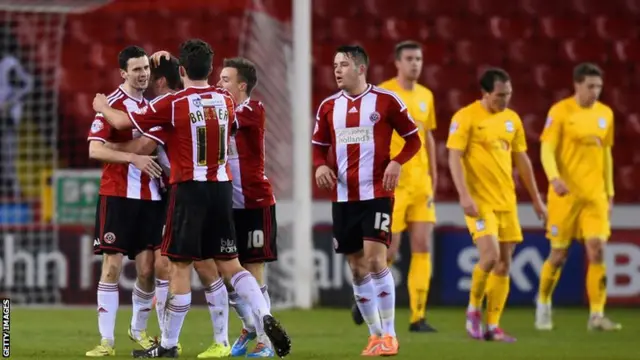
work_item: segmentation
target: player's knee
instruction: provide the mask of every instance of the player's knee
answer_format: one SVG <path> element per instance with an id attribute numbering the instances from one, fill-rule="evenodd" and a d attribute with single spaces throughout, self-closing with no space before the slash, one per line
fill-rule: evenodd
<path id="1" fill-rule="evenodd" d="M 154 282 L 154 274 L 155 270 L 153 266 L 143 266 L 137 268 L 137 279 L 138 283 L 143 284 L 148 286 L 145 287 L 152 287 Z"/>
<path id="2" fill-rule="evenodd" d="M 597 239 L 590 239 L 586 241 L 587 252 L 589 259 L 590 263 L 602 263 L 604 258 L 604 248 L 602 240 L 595 238 Z"/>
<path id="3" fill-rule="evenodd" d="M 365 258 L 367 268 L 368 268 L 369 272 L 374 273 L 380 272 L 380 271 L 384 270 L 387 266 L 387 257 L 381 254 L 370 254 Z"/>
<path id="4" fill-rule="evenodd" d="M 156 256 L 154 262 L 154 266 L 155 278 L 163 280 L 167 280 L 169 276 L 169 262 L 167 258 L 165 257 Z"/>
<path id="5" fill-rule="evenodd" d="M 104 254 L 103 259 L 101 279 L 100 281 L 110 283 L 114 283 L 118 281 L 121 272 L 123 255 L 121 254 Z"/>
<path id="6" fill-rule="evenodd" d="M 494 249 L 486 249 L 480 252 L 479 265 L 486 271 L 490 271 L 495 268 L 499 261 L 499 252 Z"/>
<path id="7" fill-rule="evenodd" d="M 496 275 L 501 276 L 506 276 L 508 275 L 510 270 L 511 262 L 510 260 L 506 261 L 505 260 L 501 260 L 496 262 L 495 266 L 493 267 L 493 271 Z"/>
<path id="8" fill-rule="evenodd" d="M 212 260 L 207 260 L 201 261 L 194 262 L 194 268 L 201 282 L 205 287 L 217 280 L 218 276 L 218 270 L 215 264 Z M 220 269 L 220 271 L 224 277 L 223 269 Z"/>

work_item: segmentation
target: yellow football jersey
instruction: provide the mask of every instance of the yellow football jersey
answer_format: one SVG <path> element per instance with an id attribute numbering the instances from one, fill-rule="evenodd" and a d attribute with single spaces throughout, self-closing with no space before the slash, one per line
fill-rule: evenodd
<path id="1" fill-rule="evenodd" d="M 588 198 L 599 197 L 606 191 L 604 175 L 605 171 L 604 166 L 605 147 L 612 147 L 614 140 L 614 122 L 613 111 L 607 106 L 597 101 L 591 108 L 581 108 L 573 96 L 558 102 L 551 107 L 547 119 L 544 130 L 541 136 L 541 141 L 553 145 L 556 149 L 556 160 L 560 177 L 566 184 L 572 194 L 578 197 Z"/>
<path id="2" fill-rule="evenodd" d="M 454 114 L 451 124 L 446 148 L 464 151 L 463 160 L 463 166 L 467 188 L 478 206 L 490 208 L 496 211 L 511 211 L 516 205 L 515 186 L 513 180 L 512 152 L 525 152 L 527 148 L 524 130 L 521 119 L 514 111 L 507 109 L 499 113 L 492 114 L 485 109 L 479 100 L 459 110 Z"/>
<path id="3" fill-rule="evenodd" d="M 393 78 L 382 83 L 379 87 L 392 91 L 398 95 L 407 107 L 409 114 L 414 120 L 419 130 L 418 132 L 422 145 L 420 150 L 413 158 L 403 165 L 398 187 L 401 189 L 410 189 L 417 186 L 422 186 L 424 191 L 429 194 L 432 194 L 432 189 L 431 180 L 429 174 L 429 160 L 425 144 L 426 144 L 425 137 L 426 130 L 432 130 L 436 128 L 435 110 L 433 93 L 428 89 L 420 84 L 416 84 L 413 90 L 409 91 L 404 89 L 399 83 L 397 79 Z M 390 148 L 390 154 L 392 158 L 400 152 L 405 143 L 404 139 L 394 131 L 392 138 Z"/>

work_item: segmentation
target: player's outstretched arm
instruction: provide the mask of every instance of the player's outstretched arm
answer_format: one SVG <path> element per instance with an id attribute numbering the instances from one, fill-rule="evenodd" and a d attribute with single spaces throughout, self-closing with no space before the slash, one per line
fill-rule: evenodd
<path id="1" fill-rule="evenodd" d="M 118 130 L 122 130 L 129 129 L 133 127 L 133 125 L 127 114 L 121 111 L 114 109 L 110 107 L 106 96 L 103 94 L 96 94 L 96 95 L 93 101 L 93 108 L 96 112 L 101 113 L 103 116 L 112 127 Z"/>
<path id="2" fill-rule="evenodd" d="M 100 141 L 90 141 L 89 146 L 89 157 L 92 159 L 104 162 L 126 164 L 130 163 L 153 178 L 159 178 L 162 174 L 162 167 L 154 161 L 156 157 L 152 156 L 139 155 L 134 153 L 117 151 L 109 148 L 103 143 Z"/>
<path id="3" fill-rule="evenodd" d="M 540 220 L 546 221 L 547 213 L 546 207 L 540 195 L 535 178 L 531 162 L 526 152 L 514 152 L 513 154 L 516 167 L 533 202 L 534 208 Z"/>
<path id="4" fill-rule="evenodd" d="M 460 205 L 463 209 L 465 215 L 472 217 L 479 217 L 479 212 L 477 206 L 470 194 L 466 185 L 462 164 L 463 151 L 458 149 L 451 149 L 450 147 L 448 160 L 451 176 L 459 196 Z"/>
<path id="5" fill-rule="evenodd" d="M 147 137 L 144 136 L 139 138 L 125 142 L 119 143 L 113 143 L 107 142 L 105 145 L 110 149 L 122 152 L 127 152 L 142 155 L 149 155 L 153 153 L 157 147 L 157 142 Z"/>

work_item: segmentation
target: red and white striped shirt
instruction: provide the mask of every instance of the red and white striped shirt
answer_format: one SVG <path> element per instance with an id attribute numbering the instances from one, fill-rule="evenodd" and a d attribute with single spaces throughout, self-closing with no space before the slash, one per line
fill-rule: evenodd
<path id="1" fill-rule="evenodd" d="M 104 163 L 99 193 L 101 195 L 122 197 L 145 200 L 160 200 L 161 196 L 158 182 L 139 170 L 131 164 Z M 143 134 L 136 129 L 119 131 L 111 127 L 100 112 L 95 117 L 88 135 L 88 141 L 97 141 L 118 143 L 128 141 L 139 137 Z M 108 102 L 112 108 L 126 112 L 137 111 L 147 106 L 148 102 L 143 98 L 137 99 L 129 95 L 121 86 L 108 96 Z"/>
<path id="2" fill-rule="evenodd" d="M 318 109 L 312 141 L 315 146 L 326 147 L 332 146 L 335 153 L 337 168 L 337 184 L 333 192 L 333 201 L 341 202 L 366 200 L 393 196 L 393 191 L 386 191 L 383 186 L 383 176 L 390 159 L 390 143 L 394 129 L 403 137 L 408 137 L 418 131 L 403 102 L 394 93 L 368 84 L 367 89 L 360 95 L 352 97 L 342 91 L 329 97 L 322 102 Z"/>
<path id="3" fill-rule="evenodd" d="M 263 208 L 275 204 L 275 200 L 270 182 L 265 174 L 265 136 L 266 114 L 262 103 L 255 100 L 247 99 L 236 108 L 237 126 L 237 133 L 231 139 L 229 151 L 229 164 L 231 168 L 233 179 L 233 208 L 239 209 L 246 208 Z"/>
<path id="4" fill-rule="evenodd" d="M 205 87 L 189 87 L 172 94 L 167 94 L 151 102 L 148 107 L 137 111 L 128 112 L 130 118 L 135 127 L 149 137 L 166 146 L 167 153 L 171 167 L 170 184 L 189 181 L 231 181 L 231 173 L 227 163 L 230 132 L 230 126 L 235 118 L 235 106 L 232 97 L 226 90 L 211 86 Z M 159 126 L 166 130 L 167 138 L 166 142 L 154 135 L 150 130 Z"/>

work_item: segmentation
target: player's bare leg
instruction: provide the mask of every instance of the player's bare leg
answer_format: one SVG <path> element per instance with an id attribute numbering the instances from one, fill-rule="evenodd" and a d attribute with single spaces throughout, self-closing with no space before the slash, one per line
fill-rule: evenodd
<path id="1" fill-rule="evenodd" d="M 482 304 L 485 294 L 488 279 L 495 266 L 498 262 L 500 257 L 500 250 L 497 238 L 491 235 L 486 235 L 476 239 L 476 243 L 479 253 L 479 260 L 473 270 L 469 304 L 467 309 L 466 322 L 466 329 L 469 336 L 475 339 L 483 339 L 484 335 L 482 323 L 482 313 L 481 315 Z"/>
<path id="2" fill-rule="evenodd" d="M 215 262 L 212 258 L 207 260 L 199 261 L 194 262 L 194 267 L 199 277 L 201 282 L 205 287 L 205 296 L 213 328 L 213 342 L 211 346 L 203 352 L 198 355 L 198 358 L 218 358 L 230 356 L 230 349 L 228 338 L 228 316 L 229 308 L 228 291 L 222 279 L 219 275 Z"/>
<path id="3" fill-rule="evenodd" d="M 586 239 L 585 243 L 589 264 L 587 273 L 586 284 L 590 307 L 590 318 L 588 324 L 588 330 L 613 331 L 622 329 L 621 324 L 612 321 L 604 315 L 604 309 L 606 302 L 606 269 L 604 261 L 604 241 L 598 238 Z"/>
<path id="4" fill-rule="evenodd" d="M 223 278 L 234 288 L 236 293 L 243 299 L 249 302 L 254 314 L 258 315 L 258 321 L 255 325 L 257 329 L 262 328 L 272 344 L 277 355 L 284 358 L 290 351 L 291 345 L 291 341 L 285 330 L 277 320 L 272 316 L 269 308 L 256 279 L 245 269 L 240 264 L 238 258 L 228 260 L 217 260 L 216 264 Z"/>
<path id="5" fill-rule="evenodd" d="M 97 298 L 98 324 L 101 337 L 100 345 L 87 352 L 85 356 L 92 357 L 115 356 L 114 341 L 115 340 L 114 333 L 116 317 L 119 304 L 118 282 L 122 268 L 123 254 L 118 253 L 112 254 L 104 253 L 103 258 L 100 280 L 98 285 Z"/>
<path id="6" fill-rule="evenodd" d="M 487 297 L 487 330 L 484 335 L 486 340 L 508 342 L 513 342 L 517 339 L 506 334 L 499 326 L 501 317 L 508 297 L 510 281 L 509 274 L 513 252 L 517 243 L 511 242 L 499 242 L 499 260 L 494 267 L 489 279 L 485 292 Z"/>
<path id="7" fill-rule="evenodd" d="M 430 222 L 411 222 L 408 224 L 410 237 L 411 255 L 410 269 L 408 274 L 407 285 L 409 292 L 411 315 L 409 331 L 416 332 L 435 332 L 436 330 L 426 322 L 425 318 L 426 308 L 430 284 L 432 270 L 430 254 L 430 245 L 434 224 Z"/>
<path id="8" fill-rule="evenodd" d="M 133 310 L 132 317 L 128 333 L 130 339 L 145 349 L 151 348 L 155 343 L 153 338 L 148 335 L 146 330 L 149 316 L 152 310 L 155 293 L 154 284 L 154 253 L 150 250 L 145 250 L 136 255 L 135 262 L 137 278 L 132 293 L 132 306 Z"/>
<path id="9" fill-rule="evenodd" d="M 552 330 L 554 326 L 552 318 L 552 296 L 561 274 L 562 268 L 566 260 L 568 253 L 567 248 L 563 247 L 552 248 L 549 255 L 542 267 L 541 271 L 538 295 L 536 305 L 535 328 L 538 330 Z"/>

